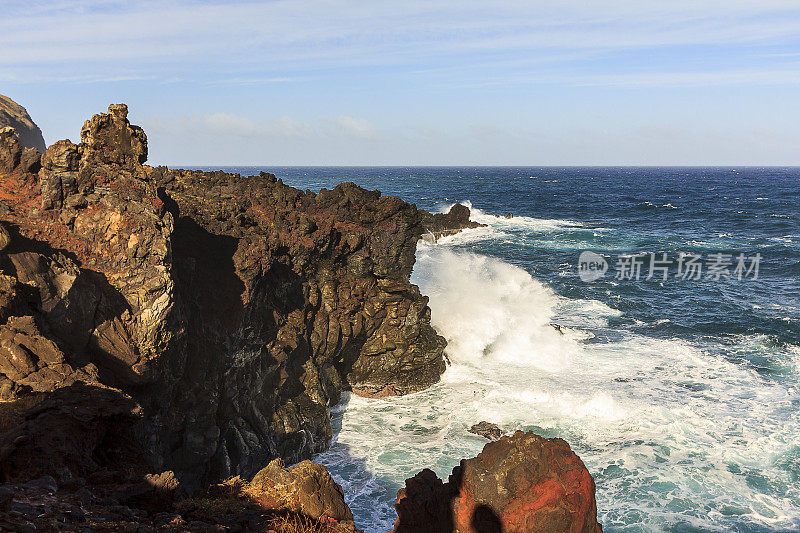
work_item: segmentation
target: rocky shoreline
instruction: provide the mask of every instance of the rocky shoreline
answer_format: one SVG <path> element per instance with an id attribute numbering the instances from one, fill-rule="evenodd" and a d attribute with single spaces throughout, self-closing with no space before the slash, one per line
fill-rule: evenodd
<path id="1" fill-rule="evenodd" d="M 443 236 L 473 226 L 467 208 L 458 204 L 447 214 L 430 214 L 401 200 L 348 183 L 317 193 L 290 188 L 268 172 L 256 176 L 147 167 L 147 138 L 143 130 L 129 123 L 127 106 L 113 105 L 84 123 L 79 145 L 62 139 L 41 152 L 24 144 L 13 128 L 0 126 L 0 409 L 0 526 L 16 530 L 189 530 L 288 531 L 287 521 L 310 520 L 324 531 L 356 530 L 340 489 L 321 466 L 305 461 L 331 444 L 330 409 L 345 391 L 371 397 L 409 394 L 436 384 L 446 367 L 444 339 L 431 327 L 429 302 L 409 280 L 417 242 L 423 235 Z M 495 503 L 505 531 L 531 531 L 531 524 L 555 524 L 564 531 L 597 531 L 593 481 L 578 457 L 541 452 L 536 460 L 545 479 L 558 479 L 525 511 L 504 513 L 505 504 Z M 397 531 L 490 531 L 460 522 L 437 529 L 404 521 L 400 510 Z M 535 437 L 519 434 L 488 445 L 523 446 Z M 525 467 L 529 480 L 515 489 L 526 493 L 540 481 Z M 538 450 L 561 450 L 567 443 L 541 440 Z M 414 490 L 406 489 L 397 507 L 408 510 Z M 522 452 L 514 466 L 525 463 L 530 455 Z M 579 474 L 559 477 L 552 468 Z M 546 517 L 530 509 L 547 509 Z"/>

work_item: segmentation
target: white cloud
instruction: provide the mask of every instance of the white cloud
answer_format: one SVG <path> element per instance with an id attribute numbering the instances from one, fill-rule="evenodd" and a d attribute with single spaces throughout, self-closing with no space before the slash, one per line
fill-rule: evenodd
<path id="1" fill-rule="evenodd" d="M 381 134 L 373 124 L 364 118 L 360 118 L 343 115 L 328 120 L 331 134 L 364 139 L 377 139 L 381 138 Z"/>
<path id="2" fill-rule="evenodd" d="M 724 85 L 769 85 L 773 86 L 788 85 L 800 85 L 800 68 L 783 70 L 750 68 L 748 69 L 716 70 L 695 72 L 675 71 L 654 71 L 627 73 L 596 74 L 592 75 L 578 74 L 567 75 L 563 74 L 538 73 L 530 75 L 490 78 L 479 83 L 464 84 L 463 87 L 482 87 L 542 84 L 595 87 L 635 87 L 644 88 L 667 87 L 704 87 Z"/>
<path id="3" fill-rule="evenodd" d="M 380 139 L 383 135 L 371 122 L 364 118 L 342 115 L 332 118 L 320 118 L 314 124 L 288 116 L 277 117 L 264 120 L 256 120 L 227 112 L 216 112 L 208 114 L 192 115 L 168 118 L 143 118 L 142 123 L 146 131 L 175 136 L 224 136 L 266 140 L 279 138 L 300 140 L 319 139 L 326 138 L 330 140 L 342 138 L 361 139 Z"/>
<path id="4" fill-rule="evenodd" d="M 800 37 L 800 5 L 794 0 L 716 0 L 663 2 L 654 0 L 589 2 L 577 0 L 486 3 L 471 0 L 349 1 L 278 0 L 269 2 L 238 1 L 227 3 L 150 0 L 132 3 L 102 1 L 58 2 L 57 9 L 45 9 L 46 2 L 8 1 L 0 25 L 0 67 L 52 67 L 38 72 L 39 76 L 63 69 L 93 70 L 92 74 L 135 68 L 166 73 L 194 65 L 219 65 L 215 77 L 233 83 L 272 83 L 294 79 L 274 72 L 347 66 L 415 64 L 439 57 L 445 65 L 476 61 L 476 54 L 514 51 L 541 60 L 579 51 L 587 57 L 599 50 L 619 50 L 670 46 L 773 43 Z"/>

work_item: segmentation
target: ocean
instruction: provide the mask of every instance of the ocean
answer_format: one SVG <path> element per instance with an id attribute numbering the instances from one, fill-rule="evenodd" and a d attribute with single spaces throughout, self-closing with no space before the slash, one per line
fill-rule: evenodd
<path id="1" fill-rule="evenodd" d="M 287 184 L 314 191 L 348 181 L 400 197 L 430 211 L 445 211 L 456 201 L 472 207 L 472 219 L 487 225 L 433 242 L 421 241 L 412 279 L 430 299 L 433 326 L 448 340 L 449 366 L 440 383 L 426 391 L 399 398 L 371 399 L 349 396 L 333 409 L 336 438 L 329 451 L 315 456 L 343 487 L 357 524 L 370 533 L 392 529 L 395 495 L 405 480 L 427 466 L 445 479 L 460 459 L 476 456 L 487 441 L 467 432 L 470 426 L 485 419 L 509 430 L 521 429 L 566 439 L 596 479 L 599 519 L 606 532 L 671 531 L 800 531 L 800 168 L 366 167 L 230 167 L 223 170 L 252 174 L 262 170 L 273 172 Z"/>

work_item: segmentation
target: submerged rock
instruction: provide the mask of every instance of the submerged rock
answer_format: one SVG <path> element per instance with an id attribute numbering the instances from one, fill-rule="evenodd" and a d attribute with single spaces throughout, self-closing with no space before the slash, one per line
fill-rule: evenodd
<path id="1" fill-rule="evenodd" d="M 497 440 L 503 435 L 503 431 L 495 424 L 483 421 L 472 426 L 469 430 L 469 432 L 486 438 L 490 440 Z"/>
<path id="2" fill-rule="evenodd" d="M 454 470 L 448 482 L 443 484 L 429 469 L 406 481 L 406 487 L 398 492 L 397 505 L 398 518 L 393 531 L 400 533 L 443 532 L 531 532 L 554 533 L 564 532 L 597 533 L 603 531 L 597 520 L 594 481 L 581 460 L 571 450 L 568 444 L 560 439 L 547 439 L 534 434 L 518 431 L 512 436 L 506 436 L 487 444 L 477 457 L 463 461 Z"/>

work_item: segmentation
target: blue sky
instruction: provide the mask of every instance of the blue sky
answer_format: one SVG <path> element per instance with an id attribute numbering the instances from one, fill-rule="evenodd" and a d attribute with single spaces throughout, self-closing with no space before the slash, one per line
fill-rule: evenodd
<path id="1" fill-rule="evenodd" d="M 43 130 L 48 144 L 64 137 L 77 142 L 82 121 L 116 101 L 129 104 L 131 121 L 144 127 L 150 140 L 150 163 L 181 165 L 385 164 L 390 165 L 640 165 L 800 165 L 800 3 L 796 0 L 548 1 L 309 1 L 65 1 L 0 0 L 0 91 L 24 105 Z"/>

